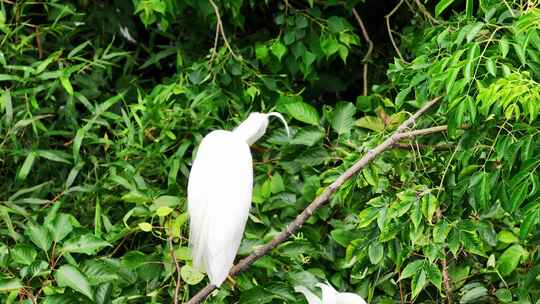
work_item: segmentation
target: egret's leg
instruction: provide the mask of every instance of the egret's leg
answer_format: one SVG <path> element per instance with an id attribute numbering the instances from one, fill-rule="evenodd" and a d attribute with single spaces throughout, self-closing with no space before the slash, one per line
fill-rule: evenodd
<path id="1" fill-rule="evenodd" d="M 228 275 L 227 279 L 229 282 L 232 288 L 233 287 L 234 287 L 235 284 L 236 286 L 236 282 L 232 276 Z"/>

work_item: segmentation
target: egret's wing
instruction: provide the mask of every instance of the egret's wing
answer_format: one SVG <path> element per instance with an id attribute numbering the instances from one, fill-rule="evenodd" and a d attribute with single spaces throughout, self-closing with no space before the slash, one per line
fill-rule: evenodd
<path id="1" fill-rule="evenodd" d="M 253 180 L 253 174 L 251 154 L 248 145 L 236 135 L 227 131 L 213 131 L 204 138 L 199 147 L 190 174 L 188 185 L 188 210 L 190 217 L 190 245 L 192 249 L 193 261 L 194 266 L 200 269 L 204 268 L 208 275 L 212 284 L 218 286 L 225 280 L 232 265 L 242 238 L 251 203 Z"/>
<path id="2" fill-rule="evenodd" d="M 323 304 L 319 298 L 312 292 L 310 290 L 303 286 L 295 286 L 294 290 L 297 292 L 302 293 L 305 297 L 308 302 L 308 304 Z"/>
<path id="3" fill-rule="evenodd" d="M 337 297 L 337 301 L 336 304 L 367 304 L 365 300 L 363 298 L 356 294 L 352 293 L 339 293 Z"/>

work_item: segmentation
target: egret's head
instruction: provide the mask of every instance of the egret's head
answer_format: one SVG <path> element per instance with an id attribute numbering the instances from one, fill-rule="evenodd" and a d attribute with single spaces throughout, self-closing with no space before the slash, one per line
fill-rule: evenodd
<path id="1" fill-rule="evenodd" d="M 264 113 L 254 112 L 249 115 L 247 119 L 241 123 L 238 127 L 232 131 L 240 136 L 250 145 L 254 143 L 264 135 L 266 131 L 267 127 L 269 123 L 269 117 L 274 116 L 279 118 L 285 126 L 286 130 L 288 136 L 290 136 L 289 129 L 287 124 L 285 120 L 281 114 L 276 112 Z"/>

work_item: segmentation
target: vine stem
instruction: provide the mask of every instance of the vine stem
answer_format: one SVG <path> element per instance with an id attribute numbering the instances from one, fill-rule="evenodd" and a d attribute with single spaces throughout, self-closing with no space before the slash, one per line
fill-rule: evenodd
<path id="1" fill-rule="evenodd" d="M 412 137 L 411 132 L 406 132 L 418 119 L 440 100 L 439 96 L 424 105 L 415 113 L 399 126 L 395 132 L 383 142 L 373 149 L 369 151 L 360 159 L 342 174 L 317 197 L 297 216 L 295 220 L 288 225 L 268 243 L 257 248 L 248 256 L 238 262 L 230 271 L 230 276 L 233 277 L 246 270 L 256 261 L 267 254 L 272 250 L 289 238 L 292 234 L 296 233 L 315 211 L 328 201 L 333 194 L 346 182 L 364 168 L 379 155 L 385 151 L 391 149 L 398 142 L 404 138 Z M 216 286 L 209 284 L 192 297 L 186 304 L 195 304 L 199 303 L 209 296 L 211 292 L 215 290 Z"/>

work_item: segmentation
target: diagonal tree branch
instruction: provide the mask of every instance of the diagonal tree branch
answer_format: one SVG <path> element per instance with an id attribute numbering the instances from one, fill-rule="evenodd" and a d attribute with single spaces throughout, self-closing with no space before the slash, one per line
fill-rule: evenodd
<path id="1" fill-rule="evenodd" d="M 427 103 L 398 127 L 396 131 L 382 143 L 373 149 L 369 151 L 359 160 L 354 165 L 348 169 L 331 184 L 300 213 L 293 222 L 292 222 L 268 243 L 256 249 L 249 256 L 239 261 L 231 270 L 229 275 L 233 277 L 246 270 L 256 261 L 268 253 L 286 240 L 293 234 L 297 232 L 300 228 L 317 209 L 327 202 L 330 198 L 344 183 L 350 179 L 365 167 L 378 156 L 385 151 L 392 148 L 397 142 L 404 138 L 411 137 L 410 132 L 406 132 L 410 126 L 414 125 L 417 119 L 427 112 L 428 110 L 440 100 L 440 96 Z M 189 300 L 186 304 L 197 304 L 204 300 L 212 291 L 216 289 L 216 286 L 209 284 Z"/>

